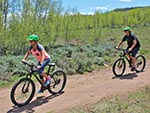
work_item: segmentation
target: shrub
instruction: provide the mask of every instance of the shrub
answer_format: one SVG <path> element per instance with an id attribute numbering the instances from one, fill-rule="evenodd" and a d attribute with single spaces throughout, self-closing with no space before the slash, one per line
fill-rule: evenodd
<path id="1" fill-rule="evenodd" d="M 72 74 L 79 73 L 90 72 L 99 66 L 102 66 L 106 61 L 107 63 L 109 62 L 104 60 L 105 56 L 109 57 L 113 56 L 114 51 L 113 50 L 113 44 L 108 43 L 106 44 L 102 44 L 104 45 L 98 44 L 92 44 L 81 46 L 76 46 L 72 45 L 68 46 L 62 46 L 58 48 L 52 48 L 50 49 L 50 53 L 52 57 L 52 61 L 55 62 L 56 62 L 56 64 L 64 70 L 66 71 L 66 73 Z"/>
<path id="2" fill-rule="evenodd" d="M 76 46 L 72 45 L 68 46 L 59 46 L 51 47 L 49 52 L 51 56 L 52 60 L 51 62 L 55 62 L 59 68 L 63 69 L 67 74 L 72 74 L 79 73 L 81 74 L 85 72 L 90 72 L 100 67 L 101 65 L 102 67 L 104 63 L 109 63 L 110 60 L 114 53 L 113 46 L 113 44 L 107 43 L 105 44 L 90 44 L 82 46 Z M 23 75 L 26 73 L 25 67 L 20 62 L 23 57 L 24 56 L 4 56 L 0 58 L 0 79 L 5 78 L 4 75 L 6 74 L 11 76 L 12 75 L 20 74 Z M 32 56 L 28 59 L 30 63 L 35 62 L 35 57 L 34 59 Z"/>

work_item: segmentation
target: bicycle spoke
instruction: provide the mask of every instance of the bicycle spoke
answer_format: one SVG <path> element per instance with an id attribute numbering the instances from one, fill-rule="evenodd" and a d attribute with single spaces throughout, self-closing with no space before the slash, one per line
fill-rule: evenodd
<path id="1" fill-rule="evenodd" d="M 28 104 L 30 102 L 34 95 L 35 91 L 35 86 L 32 80 L 27 78 L 23 78 L 19 80 L 13 87 L 11 91 L 11 99 L 14 104 L 18 106 L 22 106 Z"/>
<path id="2" fill-rule="evenodd" d="M 26 83 L 28 82 L 20 84 L 19 84 L 16 91 L 15 92 L 15 93 L 14 97 L 15 95 L 15 100 L 19 103 L 24 103 L 30 96 L 32 92 L 32 90 L 30 84 L 31 83 Z"/>
<path id="3" fill-rule="evenodd" d="M 119 59 L 117 60 L 116 60 L 113 66 L 113 72 L 115 76 L 120 76 L 124 73 L 126 66 L 125 68 L 125 63 L 124 59 Z"/>
<path id="4" fill-rule="evenodd" d="M 66 76 L 64 72 L 60 71 L 57 71 L 53 73 L 50 85 L 49 89 L 48 89 L 50 93 L 55 94 L 61 92 L 65 86 L 66 82 Z"/>
<path id="5" fill-rule="evenodd" d="M 146 60 L 145 60 L 144 56 L 140 55 L 138 57 L 137 55 L 136 61 L 137 59 L 136 64 L 136 70 L 139 72 L 143 71 L 145 67 Z"/>

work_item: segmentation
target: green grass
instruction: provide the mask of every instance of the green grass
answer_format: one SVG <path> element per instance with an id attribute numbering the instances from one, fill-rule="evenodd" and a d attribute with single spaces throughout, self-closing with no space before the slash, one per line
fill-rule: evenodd
<path id="1" fill-rule="evenodd" d="M 14 83 L 18 81 L 21 77 L 17 76 L 9 76 L 4 80 L 0 80 L 0 88 L 4 88 L 12 86 Z"/>
<path id="2" fill-rule="evenodd" d="M 77 109 L 77 108 L 71 110 L 67 113 L 150 113 L 150 86 L 149 88 L 148 86 L 143 89 L 139 91 L 134 92 L 127 95 L 117 96 L 109 98 L 102 99 L 102 100 L 93 105 L 85 107 L 86 108 L 81 108 Z"/>
<path id="3" fill-rule="evenodd" d="M 132 27 L 132 32 L 136 34 L 137 35 L 139 39 L 141 44 L 141 48 L 140 53 L 145 55 L 147 59 L 148 57 L 149 59 L 150 53 L 150 49 L 149 51 L 150 46 L 149 44 L 150 40 L 149 36 L 150 26 L 145 26 L 147 27 L 143 26 L 140 26 L 136 27 Z M 122 39 L 122 38 L 124 34 L 122 28 L 106 28 L 105 30 L 104 28 L 101 38 L 101 40 L 105 42 L 106 41 L 111 41 L 112 38 L 115 45 L 116 44 Z M 124 46 L 125 48 L 125 43 Z"/>
<path id="4" fill-rule="evenodd" d="M 68 74 L 82 73 L 86 72 L 90 72 L 96 69 L 99 69 L 103 67 L 103 64 L 108 64 L 106 65 L 112 66 L 112 65 L 117 57 L 119 57 L 119 56 L 115 51 L 114 47 L 122 38 L 124 34 L 122 28 L 101 28 L 101 33 L 99 37 L 97 37 L 98 41 L 97 43 L 90 43 L 94 41 L 86 40 L 87 41 L 86 45 L 82 44 L 82 45 L 67 46 L 63 45 L 59 47 L 55 48 L 51 48 L 49 52 L 52 58 L 52 62 L 54 62 Z M 9 76 L 13 73 L 23 73 L 25 72 L 24 68 L 20 62 L 23 57 L 24 56 L 16 56 L 8 55 L 6 56 L 1 56 L 0 59 L 0 88 L 2 85 L 2 87 L 8 84 L 11 84 L 11 82 L 15 81 L 10 79 L 16 79 L 15 77 L 13 78 L 6 76 L 8 72 Z M 141 47 L 140 54 L 141 54 L 145 55 L 146 59 L 149 59 L 150 53 L 150 49 L 149 51 L 150 46 L 149 44 L 150 40 L 149 36 L 150 26 L 145 26 L 147 27 L 141 26 L 137 26 L 139 27 L 133 27 L 132 31 L 138 36 L 142 46 Z M 93 37 L 95 36 L 93 28 L 89 30 L 91 31 L 88 36 L 89 37 Z M 70 58 L 67 57 L 69 52 L 67 51 L 71 51 L 72 54 Z M 126 44 L 124 44 L 123 48 L 125 48 Z M 86 31 L 82 31 L 80 32 L 84 32 Z M 31 59 L 33 60 L 32 56 Z M 90 39 L 93 40 L 95 39 Z M 10 80 L 7 79 L 9 78 Z"/>
<path id="5" fill-rule="evenodd" d="M 13 76 L 9 76 L 4 79 L 6 80 L 0 80 L 0 88 L 4 88 L 9 87 L 16 83 L 16 82 L 22 78 L 25 78 L 27 76 L 25 75 L 21 75 L 23 76 L 17 75 Z M 32 76 L 32 78 L 31 78 L 34 82 L 38 82 L 36 78 Z M 38 76 L 38 75 L 37 74 L 37 76 Z"/>

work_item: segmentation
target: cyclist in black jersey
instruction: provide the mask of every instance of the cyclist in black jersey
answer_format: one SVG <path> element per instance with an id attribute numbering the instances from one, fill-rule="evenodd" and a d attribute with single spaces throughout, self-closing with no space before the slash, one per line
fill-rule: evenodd
<path id="1" fill-rule="evenodd" d="M 130 55 L 131 56 L 129 56 L 132 62 L 132 66 L 131 71 L 135 71 L 136 59 L 136 55 L 138 52 L 140 48 L 140 43 L 136 35 L 131 32 L 131 28 L 129 27 L 125 27 L 124 30 L 125 35 L 116 47 L 117 49 L 121 46 L 123 42 L 127 41 L 127 46 L 128 44 L 127 51 Z"/>

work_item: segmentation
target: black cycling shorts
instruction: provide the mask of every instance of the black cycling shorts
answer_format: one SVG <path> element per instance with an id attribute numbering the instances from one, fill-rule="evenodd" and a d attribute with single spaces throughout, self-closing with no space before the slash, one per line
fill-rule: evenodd
<path id="1" fill-rule="evenodd" d="M 135 57 L 139 50 L 139 48 L 133 48 L 131 52 L 129 52 L 130 55 L 134 57 Z M 128 47 L 127 50 L 129 49 Z"/>

